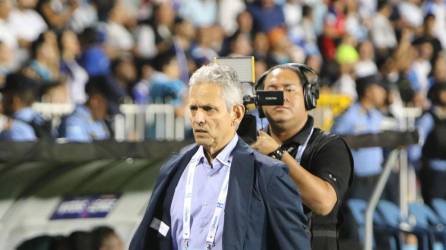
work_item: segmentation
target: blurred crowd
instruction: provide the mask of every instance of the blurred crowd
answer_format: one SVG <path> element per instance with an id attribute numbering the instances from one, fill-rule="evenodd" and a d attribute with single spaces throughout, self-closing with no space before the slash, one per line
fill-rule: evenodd
<path id="1" fill-rule="evenodd" d="M 75 231 L 66 236 L 59 235 L 55 236 L 43 235 L 34 237 L 23 242 L 15 250 L 124 250 L 125 248 L 123 240 L 113 228 L 106 226 L 98 226 L 89 231 Z"/>
<path id="2" fill-rule="evenodd" d="M 305 63 L 319 73 L 322 93 L 346 95 L 352 100 L 352 106 L 334 122 L 333 131 L 340 134 L 376 133 L 386 128 L 396 128 L 395 117 L 401 114 L 401 107 L 415 107 L 424 111 L 416 123 L 421 135 L 421 144 L 409 150 L 410 163 L 418 168 L 423 184 L 423 196 L 427 202 L 438 196 L 446 198 L 446 101 L 446 0 L 436 0 L 210 0 L 0 0 L 0 90 L 2 95 L 0 140 L 33 140 L 45 133 L 41 120 L 30 109 L 33 102 L 66 103 L 76 105 L 75 112 L 62 122 L 56 136 L 75 141 L 86 141 L 111 138 L 110 126 L 105 122 L 107 115 L 116 113 L 116 105 L 123 103 L 147 104 L 161 103 L 174 105 L 176 116 L 184 116 L 184 106 L 187 99 L 188 79 L 194 70 L 220 56 L 254 56 L 256 78 L 270 67 L 279 64 L 292 62 Z M 354 150 L 356 178 L 363 184 L 354 186 L 352 197 L 368 199 L 384 164 L 385 152 L 377 148 Z"/>
<path id="3" fill-rule="evenodd" d="M 117 112 L 117 104 L 126 103 L 144 104 L 165 103 L 174 105 L 176 116 L 183 116 L 189 76 L 195 69 L 219 56 L 254 56 L 256 77 L 273 65 L 291 62 L 306 63 L 320 74 L 322 93 L 334 93 L 347 96 L 354 102 L 367 101 L 365 105 L 379 111 L 379 115 L 366 117 L 363 124 L 352 124 L 336 131 L 342 125 L 335 124 L 334 131 L 340 133 L 380 132 L 384 119 L 398 116 L 398 107 L 416 107 L 425 110 L 444 110 L 446 78 L 446 4 L 444 0 L 393 0 L 389 1 L 373 0 L 165 0 L 0 0 L 0 84 L 2 96 L 1 140 L 33 140 L 44 134 L 43 121 L 30 110 L 33 102 L 70 103 L 77 107 L 72 115 L 62 122 L 56 136 L 81 141 L 111 138 L 110 126 L 105 122 L 107 116 Z M 423 139 L 427 138 L 437 120 L 443 121 L 445 112 L 441 111 L 438 119 L 424 119 L 419 127 Z M 421 161 L 423 149 L 417 148 L 411 154 L 413 162 Z M 378 82 L 381 90 L 368 91 L 366 87 L 373 81 Z"/>
<path id="4" fill-rule="evenodd" d="M 386 109 L 391 104 L 429 108 L 428 91 L 432 85 L 446 83 L 446 60 L 443 48 L 446 44 L 446 6 L 444 1 L 397 0 L 389 1 L 365 0 L 231 0 L 225 1 L 205 0 L 34 0 L 0 0 L 0 86 L 4 85 L 8 74 L 19 73 L 36 80 L 35 101 L 58 103 L 84 104 L 87 100 L 85 85 L 91 76 L 105 76 L 108 88 L 115 94 L 111 102 L 144 104 L 153 103 L 167 103 L 175 105 L 177 115 L 182 116 L 189 74 L 198 67 L 211 61 L 217 56 L 255 56 L 256 76 L 262 73 L 270 66 L 290 62 L 306 63 L 320 73 L 324 91 L 346 95 L 354 100 L 358 97 L 355 87 L 357 78 L 380 73 L 386 83 L 386 101 L 382 109 Z"/>

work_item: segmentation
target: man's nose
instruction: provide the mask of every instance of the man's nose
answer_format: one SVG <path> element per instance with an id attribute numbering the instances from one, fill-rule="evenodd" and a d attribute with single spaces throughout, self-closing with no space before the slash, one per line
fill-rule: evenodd
<path id="1" fill-rule="evenodd" d="M 204 124 L 205 120 L 205 115 L 203 111 L 199 110 L 197 110 L 193 116 L 193 122 L 197 124 Z"/>

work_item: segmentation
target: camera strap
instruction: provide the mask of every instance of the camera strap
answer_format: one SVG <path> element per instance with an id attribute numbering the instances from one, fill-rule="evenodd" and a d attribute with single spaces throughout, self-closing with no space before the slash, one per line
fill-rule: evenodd
<path id="1" fill-rule="evenodd" d="M 301 164 L 302 157 L 304 152 L 308 145 L 310 139 L 313 134 L 314 130 L 314 127 L 312 127 L 310 132 L 304 143 L 304 144 L 298 146 L 297 152 L 295 158 L 298 163 Z"/>

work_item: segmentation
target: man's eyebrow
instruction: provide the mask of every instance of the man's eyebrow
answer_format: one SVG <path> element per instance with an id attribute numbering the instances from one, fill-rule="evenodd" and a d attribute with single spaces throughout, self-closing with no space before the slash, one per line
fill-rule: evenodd
<path id="1" fill-rule="evenodd" d="M 200 108 L 203 109 L 208 108 L 206 109 L 211 108 L 216 109 L 218 108 L 214 105 L 210 104 L 206 104 L 200 105 L 193 104 L 189 105 L 190 108 L 194 108 L 196 109 Z"/>
<path id="2" fill-rule="evenodd" d="M 274 86 L 285 85 L 283 86 L 297 85 L 295 82 L 276 82 L 268 84 L 270 86 Z"/>

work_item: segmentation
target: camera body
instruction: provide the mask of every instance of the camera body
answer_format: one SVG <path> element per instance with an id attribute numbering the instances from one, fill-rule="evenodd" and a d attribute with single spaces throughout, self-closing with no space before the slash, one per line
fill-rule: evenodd
<path id="1" fill-rule="evenodd" d="M 255 67 L 254 57 L 250 56 L 246 57 L 218 57 L 214 59 L 216 63 L 229 66 L 236 71 L 242 86 L 243 98 L 243 102 L 248 111 L 252 109 L 252 106 L 257 107 L 268 105 L 283 105 L 283 91 L 273 91 L 255 90 Z"/>
<path id="2" fill-rule="evenodd" d="M 258 110 L 259 117 L 262 117 L 263 112 L 261 110 L 261 106 L 266 106 L 283 105 L 284 101 L 283 91 L 275 91 L 255 90 L 255 67 L 254 57 L 250 56 L 248 57 L 223 57 L 215 58 L 215 63 L 226 65 L 231 67 L 236 71 L 242 86 L 243 98 L 243 103 L 246 109 L 246 112 L 238 129 L 237 134 L 248 143 L 255 142 L 257 137 L 257 117 L 253 114 Z"/>

